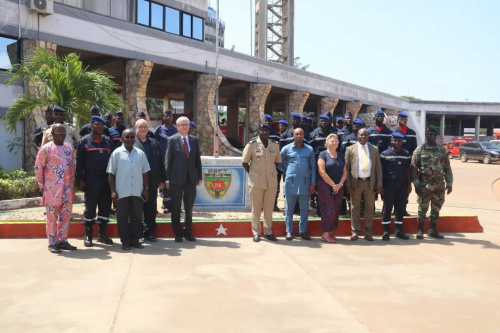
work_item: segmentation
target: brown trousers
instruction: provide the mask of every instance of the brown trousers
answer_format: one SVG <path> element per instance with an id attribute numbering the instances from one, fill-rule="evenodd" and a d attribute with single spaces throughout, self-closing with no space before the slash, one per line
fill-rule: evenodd
<path id="1" fill-rule="evenodd" d="M 363 198 L 364 202 L 364 213 L 365 223 L 364 225 L 365 235 L 371 235 L 372 231 L 374 209 L 375 203 L 375 194 L 374 189 L 370 187 L 370 179 L 364 180 L 358 179 L 355 187 L 353 187 L 354 192 L 351 196 L 351 228 L 353 233 L 360 234 L 361 225 L 360 220 L 361 199 Z"/>

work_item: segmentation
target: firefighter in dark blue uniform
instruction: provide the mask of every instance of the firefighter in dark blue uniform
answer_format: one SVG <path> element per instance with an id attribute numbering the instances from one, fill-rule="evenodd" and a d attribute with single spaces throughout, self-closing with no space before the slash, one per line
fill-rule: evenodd
<path id="1" fill-rule="evenodd" d="M 360 129 L 365 127 L 365 126 L 364 122 L 360 119 L 357 118 L 352 121 L 352 126 L 353 132 L 350 134 L 343 137 L 343 140 L 340 145 L 340 150 L 344 155 L 348 146 L 349 147 L 357 142 L 358 142 L 357 136 L 358 132 Z"/>
<path id="2" fill-rule="evenodd" d="M 375 111 L 374 120 L 375 120 L 375 124 L 368 128 L 369 136 L 369 143 L 376 146 L 380 153 L 391 147 L 390 146 L 391 144 L 392 131 L 384 124 L 385 114 L 381 109 Z"/>
<path id="3" fill-rule="evenodd" d="M 394 132 L 403 134 L 404 136 L 402 148 L 408 151 L 411 157 L 418 145 L 417 142 L 417 136 L 415 131 L 407 126 L 408 120 L 408 114 L 403 112 L 399 112 L 397 120 L 398 120 L 398 126 L 392 130 Z M 404 216 L 411 216 L 406 210 Z M 408 204 L 408 196 L 406 202 Z"/>
<path id="4" fill-rule="evenodd" d="M 382 240 L 388 241 L 390 233 L 391 213 L 393 206 L 395 207 L 395 227 L 396 225 L 395 237 L 406 240 L 410 238 L 402 231 L 404 213 L 406 209 L 406 201 L 407 195 L 411 192 L 410 169 L 411 157 L 407 150 L 402 148 L 402 144 L 404 136 L 399 133 L 392 133 L 391 145 L 392 147 L 380 153 L 380 157 L 383 171 L 383 184 L 384 192 L 383 196 L 384 204 L 384 209 L 382 221 L 384 232 Z"/>
<path id="5" fill-rule="evenodd" d="M 301 121 L 302 118 L 300 114 L 296 112 L 292 113 L 292 128 L 284 132 L 281 136 L 279 144 L 280 150 L 281 151 L 283 147 L 290 143 L 294 142 L 293 134 L 293 130 L 300 127 Z"/>
<path id="6" fill-rule="evenodd" d="M 315 129 L 310 133 L 309 138 L 308 144 L 314 149 L 315 156 L 317 162 L 319 155 L 322 151 L 326 150 L 325 142 L 326 138 L 329 134 L 335 133 L 331 126 L 331 120 L 328 114 L 321 114 L 320 116 L 319 127 Z M 316 208 L 316 215 L 321 216 L 320 208 L 317 202 L 317 194 L 313 194 L 311 197 L 311 207 Z"/>
<path id="7" fill-rule="evenodd" d="M 278 198 L 280 193 L 280 185 L 283 175 L 282 171 L 278 168 L 277 169 L 277 177 L 278 183 L 276 196 L 275 200 L 274 209 L 272 209 L 276 212 L 281 210 L 279 208 L 277 205 Z M 280 131 L 278 132 L 279 136 L 279 139 L 278 144 L 280 143 L 281 137 L 287 130 L 288 128 L 288 123 L 286 120 L 282 119 L 279 122 L 279 127 Z"/>
<path id="8" fill-rule="evenodd" d="M 336 132 L 338 133 L 338 131 L 342 129 L 344 126 L 344 118 L 342 117 L 336 117 L 335 120 L 336 120 L 334 124 L 331 125 L 336 128 Z"/>
<path id="9" fill-rule="evenodd" d="M 344 137 L 352 133 L 353 131 L 353 117 L 351 112 L 347 111 L 344 116 L 343 121 L 344 126 L 340 129 L 338 130 L 337 134 L 339 139 L 339 143 L 343 141 Z"/>
<path id="10" fill-rule="evenodd" d="M 80 138 L 82 138 L 86 135 L 91 133 L 92 131 L 92 123 L 89 123 L 85 125 L 80 129 L 79 134 Z M 93 105 L 90 110 L 90 113 L 91 117 L 95 116 L 99 116 L 100 118 L 100 110 L 98 106 L 97 105 Z M 109 137 L 110 136 L 109 129 L 105 124 L 103 131 L 103 134 Z"/>
<path id="11" fill-rule="evenodd" d="M 122 135 L 123 131 L 128 128 L 125 125 L 125 120 L 124 115 L 122 111 L 118 111 L 115 116 L 115 125 L 110 128 L 109 129 L 110 134 L 110 138 L 113 143 L 115 148 L 116 148 L 122 145 Z"/>
<path id="12" fill-rule="evenodd" d="M 103 135 L 103 130 L 105 122 L 100 116 L 93 116 L 91 120 L 92 128 L 92 132 L 84 136 L 78 143 L 76 155 L 76 177 L 78 188 L 85 193 L 85 204 L 84 219 L 85 229 L 84 246 L 89 247 L 93 246 L 92 241 L 93 224 L 95 223 L 96 209 L 98 206 L 97 221 L 99 225 L 99 237 L 96 241 L 110 245 L 114 243 L 107 235 L 107 226 L 111 209 L 111 193 L 106 170 L 109 159 L 114 147 L 112 141 L 107 137 Z"/>

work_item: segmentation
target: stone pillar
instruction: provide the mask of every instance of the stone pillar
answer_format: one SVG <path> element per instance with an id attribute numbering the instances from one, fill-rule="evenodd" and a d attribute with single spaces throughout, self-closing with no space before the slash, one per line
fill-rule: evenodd
<path id="1" fill-rule="evenodd" d="M 23 151 L 24 155 L 23 164 L 23 168 L 28 171 L 32 171 L 35 163 L 37 152 L 33 145 L 34 134 L 33 134 L 37 126 L 45 122 L 42 108 L 37 108 L 24 118 L 24 147 Z M 50 54 L 55 55 L 57 48 L 57 44 L 38 40 L 23 40 L 22 49 L 24 53 L 24 57 L 26 56 L 28 51 L 33 48 L 39 48 L 46 49 Z M 24 82 L 24 89 L 29 95 L 33 95 L 37 88 L 37 83 L 26 80 Z"/>
<path id="2" fill-rule="evenodd" d="M 477 115 L 475 119 L 475 133 L 474 138 L 477 142 L 479 140 L 480 128 L 480 122 L 481 116 L 479 115 Z M 442 117 L 444 118 L 444 114 Z"/>
<path id="3" fill-rule="evenodd" d="M 385 112 L 388 119 L 386 122 L 386 126 L 392 129 L 398 125 L 397 118 L 399 111 L 395 109 L 383 108 L 385 109 L 381 109 Z"/>
<path id="4" fill-rule="evenodd" d="M 290 115 L 294 112 L 301 114 L 303 113 L 303 109 L 306 102 L 310 94 L 309 92 L 301 91 L 293 91 L 289 93 L 288 98 L 288 110 Z"/>
<path id="5" fill-rule="evenodd" d="M 357 117 L 360 110 L 362 106 L 362 103 L 358 100 L 354 100 L 356 101 L 350 101 L 346 102 L 346 113 L 349 112 L 353 113 L 352 114 L 353 119 Z"/>
<path id="6" fill-rule="evenodd" d="M 196 133 L 200 142 L 200 148 L 202 155 L 214 155 L 214 130 L 216 127 L 215 120 L 216 118 L 214 105 L 216 84 L 215 82 L 215 74 L 199 74 L 197 78 L 196 87 L 196 103 L 195 110 L 197 129 Z M 241 156 L 242 152 L 232 146 L 227 140 L 220 128 L 217 133 L 220 141 L 219 144 L 219 156 Z M 219 76 L 219 84 L 222 80 L 222 76 Z"/>
<path id="7" fill-rule="evenodd" d="M 153 61 L 131 60 L 126 61 L 125 97 L 127 104 L 127 124 L 132 127 L 135 123 L 135 117 L 138 111 L 144 111 L 146 114 L 146 119 L 149 123 L 150 120 L 146 105 L 146 91 L 148 82 L 152 71 L 153 65 Z"/>
<path id="8" fill-rule="evenodd" d="M 458 122 L 458 136 L 462 136 L 463 134 L 462 118 L 459 115 Z"/>
<path id="9" fill-rule="evenodd" d="M 236 98 L 228 99 L 227 106 L 227 137 L 235 141 L 239 141 L 239 123 L 238 118 L 239 114 L 238 99 Z"/>
<path id="10" fill-rule="evenodd" d="M 251 137 L 258 126 L 262 121 L 264 117 L 265 111 L 265 106 L 267 98 L 271 90 L 272 86 L 266 83 L 251 83 L 249 91 L 249 122 L 248 126 L 250 127 L 248 133 L 249 137 Z"/>
<path id="11" fill-rule="evenodd" d="M 339 99 L 334 97 L 321 97 L 320 102 L 320 113 L 323 114 L 328 113 L 333 117 L 335 107 L 337 106 Z"/>
<path id="12" fill-rule="evenodd" d="M 439 134 L 441 139 L 443 139 L 445 134 L 445 115 L 443 114 L 444 115 L 440 115 L 440 125 Z"/>

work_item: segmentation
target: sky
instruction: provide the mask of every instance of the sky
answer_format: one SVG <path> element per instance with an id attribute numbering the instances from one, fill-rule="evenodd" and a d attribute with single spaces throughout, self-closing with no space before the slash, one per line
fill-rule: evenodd
<path id="1" fill-rule="evenodd" d="M 500 10 L 499 0 L 325 0 L 295 0 L 295 56 L 304 64 L 310 64 L 308 71 L 398 96 L 407 95 L 427 100 L 500 102 L 500 21 L 498 17 Z M 219 9 L 221 19 L 225 21 L 225 47 L 229 49 L 234 45 L 237 52 L 251 54 L 251 43 L 254 0 L 220 0 Z M 210 0 L 210 4 L 215 8 L 216 0 Z"/>

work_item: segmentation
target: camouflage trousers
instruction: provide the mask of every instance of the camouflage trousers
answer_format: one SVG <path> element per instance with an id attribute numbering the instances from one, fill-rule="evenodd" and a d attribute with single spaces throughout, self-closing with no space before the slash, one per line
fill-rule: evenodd
<path id="1" fill-rule="evenodd" d="M 429 202 L 431 206 L 430 213 L 430 223 L 437 223 L 439 219 L 439 213 L 445 200 L 445 190 L 428 190 L 419 195 L 418 196 L 418 223 L 424 223 L 427 212 L 429 208 Z"/>

